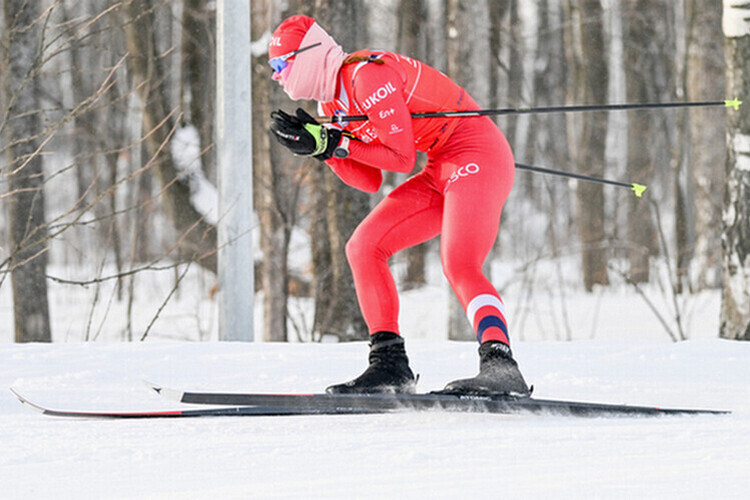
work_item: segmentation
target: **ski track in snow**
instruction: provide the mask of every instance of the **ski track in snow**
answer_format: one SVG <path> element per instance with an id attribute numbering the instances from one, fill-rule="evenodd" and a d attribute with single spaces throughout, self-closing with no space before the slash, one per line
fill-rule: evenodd
<path id="1" fill-rule="evenodd" d="M 514 343 L 514 350 L 528 380 L 536 386 L 536 396 L 620 403 L 733 409 L 730 416 L 587 419 L 543 416 L 419 413 L 394 415 L 228 418 L 136 421 L 75 420 L 42 416 L 19 404 L 9 391 L 0 392 L 0 479 L 3 498 L 639 498 L 746 498 L 750 441 L 750 344 L 715 340 L 696 340 L 676 344 L 665 341 L 598 341 Z M 87 343 L 36 345 L 0 344 L 0 386 L 15 387 L 33 401 L 57 408 L 94 409 L 167 409 L 181 406 L 150 394 L 141 383 L 145 379 L 181 389 L 282 392 L 312 392 L 356 375 L 364 368 L 367 344 L 258 344 L 154 342 L 150 343 Z M 422 390 L 440 389 L 446 381 L 473 373 L 477 365 L 475 344 L 415 339 L 407 344 Z"/>

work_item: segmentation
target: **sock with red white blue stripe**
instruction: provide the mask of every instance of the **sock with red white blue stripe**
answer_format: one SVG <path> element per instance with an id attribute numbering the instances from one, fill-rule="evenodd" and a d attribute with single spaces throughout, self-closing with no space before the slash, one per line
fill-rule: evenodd
<path id="1" fill-rule="evenodd" d="M 498 296 L 490 294 L 480 294 L 473 298 L 469 303 L 466 309 L 467 317 L 475 332 L 478 340 L 480 344 L 488 341 L 498 341 L 508 345 L 510 344 L 508 333 L 507 322 L 505 318 L 505 308 L 503 302 Z"/>

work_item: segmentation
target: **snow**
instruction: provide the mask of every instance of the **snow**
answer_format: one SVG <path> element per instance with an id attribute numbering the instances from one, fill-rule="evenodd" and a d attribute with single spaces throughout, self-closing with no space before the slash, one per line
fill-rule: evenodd
<path id="1" fill-rule="evenodd" d="M 739 2 L 735 0 L 723 0 L 723 7 L 722 26 L 723 32 L 726 37 L 741 37 L 750 33 L 750 22 L 748 22 L 748 11 L 746 2 Z"/>
<path id="2" fill-rule="evenodd" d="M 750 154 L 750 135 L 744 134 L 738 131 L 733 131 L 730 136 L 733 150 L 737 153 L 743 153 Z"/>
<path id="3" fill-rule="evenodd" d="M 583 419 L 545 416 L 510 416 L 427 413 L 370 416 L 246 418 L 128 421 L 75 420 L 42 416 L 19 404 L 8 391 L 0 392 L 0 478 L 6 498 L 553 498 L 743 498 L 746 490 L 750 425 L 750 344 L 711 339 L 674 343 L 664 340 L 597 340 L 568 342 L 515 342 L 516 356 L 539 397 L 568 398 L 605 402 L 732 409 L 730 416 Z M 155 341 L 139 343 L 0 344 L 0 386 L 16 388 L 33 401 L 60 408 L 91 409 L 165 409 L 180 406 L 151 394 L 141 383 L 145 379 L 184 389 L 284 392 L 313 391 L 351 377 L 364 368 L 366 344 L 283 344 Z M 472 373 L 476 367 L 476 345 L 442 340 L 407 340 L 407 347 L 422 390 L 440 389 L 446 381 Z"/>
<path id="4" fill-rule="evenodd" d="M 193 265 L 167 304 L 173 281 L 185 267 L 137 274 L 131 313 L 127 308 L 127 296 L 117 301 L 114 280 L 81 288 L 49 282 L 55 344 L 13 344 L 10 286 L 0 286 L 0 497 L 17 499 L 144 498 L 571 498 L 746 498 L 750 441 L 750 343 L 718 340 L 719 290 L 679 297 L 687 341 L 674 344 L 645 302 L 626 286 L 616 284 L 587 295 L 571 285 L 577 269 L 572 263 L 524 265 L 497 262 L 493 267 L 494 283 L 502 289 L 511 327 L 514 353 L 537 397 L 618 403 L 733 410 L 729 416 L 579 419 L 570 417 L 424 413 L 389 415 L 191 419 L 138 421 L 75 420 L 43 416 L 18 403 L 7 388 L 12 386 L 32 401 L 59 409 L 98 410 L 173 409 L 182 406 L 151 394 L 142 383 L 145 379 L 179 389 L 274 392 L 315 392 L 359 374 L 366 364 L 366 343 L 232 343 L 216 341 L 217 306 L 210 293 L 215 279 Z M 420 374 L 420 390 L 441 389 L 446 382 L 476 373 L 477 356 L 474 342 L 448 342 L 445 335 L 447 292 L 436 261 L 429 266 L 428 287 L 403 293 L 401 320 L 413 369 Z M 659 283 L 656 269 L 654 283 L 643 288 L 673 330 L 672 299 Z M 297 325 L 312 324 L 310 300 L 294 299 L 290 307 Z M 49 274 L 70 279 L 91 275 L 91 270 L 52 267 Z M 125 342 L 129 314 L 135 340 L 154 321 L 145 342 Z M 262 300 L 255 302 L 256 332 L 262 321 Z"/>
<path id="5" fill-rule="evenodd" d="M 736 155 L 735 160 L 735 169 L 742 172 L 750 172 L 750 135 L 735 132 L 730 135 L 731 144 Z"/>

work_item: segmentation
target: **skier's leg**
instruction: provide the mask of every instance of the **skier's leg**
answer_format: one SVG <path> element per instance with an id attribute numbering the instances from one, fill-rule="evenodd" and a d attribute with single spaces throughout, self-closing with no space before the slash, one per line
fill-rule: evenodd
<path id="1" fill-rule="evenodd" d="M 528 395 L 530 391 L 513 358 L 509 345 L 508 327 L 503 303 L 494 287 L 481 269 L 496 239 L 502 209 L 513 184 L 515 168 L 511 150 L 501 133 L 493 126 L 478 130 L 483 125 L 475 121 L 471 125 L 478 128 L 468 134 L 471 138 L 482 137 L 482 147 L 469 148 L 465 141 L 457 152 L 445 166 L 453 170 L 444 174 L 446 180 L 441 245 L 441 256 L 444 272 L 463 307 L 480 343 L 480 372 L 476 377 L 450 382 L 444 391 L 454 393 L 495 394 L 502 393 Z"/>
<path id="2" fill-rule="evenodd" d="M 398 324 L 399 302 L 396 286 L 388 264 L 388 259 L 398 251 L 419 244 L 436 236 L 440 230 L 442 211 L 442 197 L 431 186 L 427 175 L 423 172 L 403 183 L 382 200 L 354 231 L 346 246 L 346 253 L 352 272 L 356 291 L 360 307 L 371 334 L 381 331 L 400 333 Z"/>
<path id="3" fill-rule="evenodd" d="M 395 282 L 388 266 L 388 258 L 400 250 L 423 242 L 435 236 L 439 232 L 442 209 L 442 197 L 432 188 L 427 175 L 423 173 L 407 181 L 390 193 L 356 229 L 346 246 L 346 253 L 351 267 L 359 303 L 370 332 L 370 343 L 369 366 L 360 376 L 348 382 L 327 387 L 327 393 L 393 393 L 414 392 L 416 381 L 410 368 L 398 324 L 399 304 Z"/>
<path id="4" fill-rule="evenodd" d="M 479 342 L 494 340 L 509 344 L 508 329 L 504 305 L 497 291 L 484 273 L 482 267 L 496 239 L 503 207 L 513 183 L 515 167 L 510 149 L 498 131 L 499 139 L 479 151 L 462 152 L 452 158 L 443 168 L 447 167 L 443 219 L 441 235 L 441 259 L 444 272 L 464 309 Z"/>

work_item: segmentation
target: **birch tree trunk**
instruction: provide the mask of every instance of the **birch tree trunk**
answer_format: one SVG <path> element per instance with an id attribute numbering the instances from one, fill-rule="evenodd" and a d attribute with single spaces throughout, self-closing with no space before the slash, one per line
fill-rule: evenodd
<path id="1" fill-rule="evenodd" d="M 726 165 L 727 184 L 724 198 L 722 243 L 723 259 L 723 286 L 720 325 L 720 337 L 729 339 L 750 340 L 750 118 L 746 111 L 738 112 L 728 111 L 728 155 Z M 728 96 L 750 96 L 750 70 L 747 64 L 750 58 L 750 8 L 747 4 L 724 0 L 723 24 L 727 69 L 726 75 Z"/>
<path id="2" fill-rule="evenodd" d="M 4 33 L 7 43 L 3 74 L 8 110 L 8 118 L 5 139 L 9 145 L 10 163 L 2 174 L 8 178 L 11 255 L 10 263 L 14 308 L 15 342 L 51 342 L 51 335 L 46 278 L 47 252 L 47 232 L 45 221 L 44 175 L 40 151 L 42 144 L 39 135 L 42 129 L 39 74 L 43 37 L 42 25 L 44 21 L 36 3 L 23 0 L 6 0 L 4 4 Z"/>

